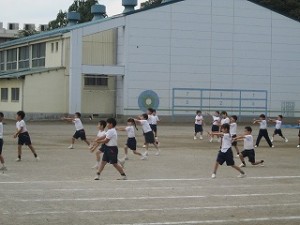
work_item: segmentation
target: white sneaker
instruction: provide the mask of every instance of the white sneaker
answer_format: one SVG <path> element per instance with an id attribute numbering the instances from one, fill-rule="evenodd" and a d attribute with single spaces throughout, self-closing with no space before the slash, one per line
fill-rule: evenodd
<path id="1" fill-rule="evenodd" d="M 236 177 L 241 178 L 247 177 L 246 176 L 246 174 L 241 174 L 241 173 Z"/>
<path id="2" fill-rule="evenodd" d="M 198 139 L 196 138 L 198 137 L 194 136 L 194 140 Z"/>
<path id="3" fill-rule="evenodd" d="M 215 179 L 216 178 L 216 174 L 214 172 L 211 176 L 212 179 Z"/>
<path id="4" fill-rule="evenodd" d="M 4 166 L 3 165 L 0 169 L 0 171 L 7 171 L 7 168 Z"/>
<path id="5" fill-rule="evenodd" d="M 246 167 L 246 165 L 242 163 L 242 164 L 239 165 L 240 168 L 245 167 Z"/>
<path id="6" fill-rule="evenodd" d="M 71 145 L 67 148 L 70 149 L 74 149 L 73 145 Z"/>
<path id="7" fill-rule="evenodd" d="M 147 160 L 147 156 L 144 156 L 144 154 L 141 158 L 141 160 Z"/>
<path id="8" fill-rule="evenodd" d="M 296 148 L 300 148 L 300 144 L 296 146 L 298 147 Z"/>
<path id="9" fill-rule="evenodd" d="M 160 150 L 158 150 L 155 154 L 155 156 L 159 156 L 160 154 Z"/>
<path id="10" fill-rule="evenodd" d="M 271 148 L 274 148 L 276 146 L 272 145 Z"/>
<path id="11" fill-rule="evenodd" d="M 116 180 L 127 180 L 127 176 L 121 176 L 121 177 Z"/>
<path id="12" fill-rule="evenodd" d="M 141 146 L 144 148 L 147 146 L 145 145 Z"/>
<path id="13" fill-rule="evenodd" d="M 100 180 L 100 175 L 98 175 L 93 179 L 96 180 Z"/>
<path id="14" fill-rule="evenodd" d="M 253 147 L 257 148 L 259 146 L 256 145 Z"/>
<path id="15" fill-rule="evenodd" d="M 22 160 L 19 158 L 18 158 L 14 161 L 19 162 Z"/>
<path id="16" fill-rule="evenodd" d="M 40 161 L 40 159 L 38 156 L 36 157 L 35 158 L 36 161 Z"/>
<path id="17" fill-rule="evenodd" d="M 142 154 L 144 156 L 148 156 L 148 152 L 147 151 Z"/>
<path id="18" fill-rule="evenodd" d="M 200 139 L 201 140 L 203 140 L 203 136 L 201 134 Z"/>
<path id="19" fill-rule="evenodd" d="M 286 137 L 285 140 L 286 144 L 288 141 L 288 139 Z"/>

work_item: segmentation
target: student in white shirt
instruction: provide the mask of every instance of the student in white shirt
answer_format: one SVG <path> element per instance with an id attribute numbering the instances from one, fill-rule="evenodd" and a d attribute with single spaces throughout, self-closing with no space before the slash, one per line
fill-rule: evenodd
<path id="1" fill-rule="evenodd" d="M 274 146 L 271 141 L 268 134 L 267 127 L 267 123 L 266 116 L 263 114 L 260 115 L 258 120 L 254 120 L 253 124 L 259 124 L 260 126 L 259 133 L 257 138 L 255 147 L 258 147 L 261 139 L 263 136 L 267 142 L 272 149 Z"/>
<path id="2" fill-rule="evenodd" d="M 210 140 L 208 141 L 213 142 L 214 136 L 220 137 L 214 133 L 218 132 L 217 133 L 220 131 L 220 121 L 221 121 L 220 117 L 220 113 L 219 111 L 215 111 L 215 112 L 212 116 L 213 119 L 212 124 L 211 131 L 212 131 L 210 136 L 211 136 Z"/>
<path id="3" fill-rule="evenodd" d="M 154 133 L 155 138 L 157 146 L 159 144 L 158 137 L 158 132 L 157 125 L 160 120 L 159 119 L 158 114 L 157 116 L 157 112 L 154 108 L 153 110 L 152 117 L 152 123 L 151 128 Z"/>
<path id="4" fill-rule="evenodd" d="M 153 144 L 157 151 L 155 154 L 157 156 L 161 155 L 160 154 L 160 151 L 156 143 L 154 136 L 154 134 L 147 120 L 148 120 L 148 116 L 145 112 L 145 114 L 142 114 L 138 119 L 134 119 L 137 123 L 141 124 L 143 132 L 145 139 L 145 143 L 146 151 L 144 154 L 144 156 L 147 156 L 148 154 L 148 150 L 149 144 Z"/>
<path id="5" fill-rule="evenodd" d="M 89 147 L 90 143 L 87 139 L 86 136 L 86 135 L 82 122 L 80 118 L 81 118 L 81 113 L 77 112 L 76 112 L 73 118 L 69 117 L 65 117 L 61 119 L 71 122 L 73 122 L 75 126 L 76 131 L 75 132 L 73 136 L 71 141 L 71 145 L 67 148 L 71 149 L 75 148 L 74 147 L 75 140 L 81 138 L 81 140 L 85 142 Z"/>
<path id="6" fill-rule="evenodd" d="M 238 141 L 243 140 L 244 142 L 244 149 L 239 156 L 241 160 L 242 164 L 241 163 L 240 167 L 246 167 L 246 164 L 244 158 L 248 157 L 249 162 L 253 165 L 259 165 L 263 166 L 264 160 L 261 160 L 257 162 L 255 159 L 255 153 L 253 145 L 253 143 L 252 128 L 248 126 L 246 126 L 244 131 L 244 135 L 234 138 L 234 141 Z"/>
<path id="7" fill-rule="evenodd" d="M 133 151 L 134 154 L 140 156 L 142 160 L 146 160 L 147 158 L 147 156 L 143 155 L 139 152 L 137 150 L 137 144 L 135 134 L 135 129 L 138 130 L 138 129 L 135 122 L 133 118 L 129 118 L 127 121 L 127 126 L 122 128 L 123 127 L 117 127 L 116 130 L 121 131 L 126 131 L 127 133 L 127 141 L 124 148 L 125 154 L 125 160 L 128 160 L 128 148 Z"/>
<path id="8" fill-rule="evenodd" d="M 194 140 L 198 139 L 197 138 L 197 134 L 200 133 L 200 137 L 199 137 L 202 141 L 203 137 L 203 118 L 202 113 L 199 109 L 198 111 L 197 109 L 195 118 L 194 131 Z"/>
<path id="9" fill-rule="evenodd" d="M 22 151 L 22 147 L 24 144 L 28 146 L 32 152 L 36 160 L 38 161 L 39 159 L 35 150 L 32 144 L 31 139 L 29 134 L 24 120 L 25 116 L 25 112 L 23 111 L 18 111 L 16 117 L 17 123 L 16 121 L 16 126 L 17 130 L 15 134 L 14 133 L 14 138 L 17 138 L 18 136 L 18 158 L 15 160 L 18 162 L 22 161 L 21 160 Z"/>
<path id="10" fill-rule="evenodd" d="M 237 119 L 238 119 L 236 115 L 232 115 L 230 118 L 230 132 L 232 139 L 236 138 L 237 134 Z M 232 145 L 235 149 L 238 157 L 239 154 L 239 149 L 237 145 L 237 141 L 233 141 L 232 144 Z"/>
<path id="11" fill-rule="evenodd" d="M 117 144 L 118 136 L 115 127 L 117 123 L 115 119 L 114 118 L 110 118 L 105 122 L 107 122 L 107 126 L 108 130 L 107 131 L 104 139 L 101 138 L 96 142 L 100 144 L 105 144 L 105 146 L 103 156 L 98 170 L 97 175 L 94 179 L 95 180 L 99 180 L 100 176 L 106 165 L 108 163 L 112 164 L 119 173 L 120 173 L 121 177 L 119 180 L 126 180 L 127 178 L 125 173 L 121 165 L 118 164 L 118 148 Z"/>
<path id="12" fill-rule="evenodd" d="M 220 123 L 222 127 L 222 125 L 228 123 L 226 124 L 230 124 L 230 120 L 228 116 L 228 113 L 226 111 L 222 111 L 221 114 L 221 122 Z"/>
<path id="13" fill-rule="evenodd" d="M 287 138 L 283 136 L 281 128 L 282 124 L 283 117 L 282 115 L 278 115 L 277 119 L 269 119 L 269 121 L 275 123 L 275 129 L 271 139 L 271 141 L 272 143 L 276 134 L 277 136 L 277 134 L 283 139 L 284 139 L 285 142 L 288 142 L 288 139 Z"/>
<path id="14" fill-rule="evenodd" d="M 228 167 L 229 166 L 230 166 L 240 172 L 239 176 L 237 177 L 242 178 L 246 176 L 246 175 L 244 171 L 239 168 L 241 167 L 236 166 L 234 161 L 233 154 L 231 147 L 232 145 L 231 146 L 232 141 L 230 133 L 230 125 L 226 123 L 221 126 L 221 131 L 222 132 L 216 133 L 222 137 L 222 145 L 217 157 L 216 163 L 215 164 L 213 173 L 211 177 L 213 178 L 217 178 L 216 177 L 217 170 L 220 164 L 221 166 L 225 161 Z"/>
<path id="15" fill-rule="evenodd" d="M 0 169 L 0 171 L 5 171 L 8 169 L 5 166 L 5 161 L 2 153 L 3 149 L 3 123 L 4 115 L 1 111 L 0 113 L 0 161 L 2 165 Z"/>
<path id="16" fill-rule="evenodd" d="M 298 136 L 299 138 L 297 148 L 300 148 L 300 120 L 298 120 L 298 128 L 299 126 Z"/>

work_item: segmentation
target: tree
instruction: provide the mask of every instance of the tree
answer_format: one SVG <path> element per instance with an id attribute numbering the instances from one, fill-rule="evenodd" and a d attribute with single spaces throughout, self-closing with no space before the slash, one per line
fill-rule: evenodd
<path id="1" fill-rule="evenodd" d="M 27 30 L 23 29 L 25 30 L 19 30 L 18 34 L 18 38 L 20 38 L 33 35 L 39 33 L 38 31 L 34 29 Z"/>
<path id="2" fill-rule="evenodd" d="M 141 3 L 141 8 L 146 8 L 159 5 L 161 4 L 162 0 L 149 0 L 143 3 Z"/>
<path id="3" fill-rule="evenodd" d="M 79 23 L 82 23 L 87 22 L 92 20 L 93 16 L 93 15 L 91 12 L 91 6 L 92 6 L 99 2 L 96 0 L 74 0 L 74 2 L 69 6 L 68 11 L 68 12 L 73 11 L 75 11 L 80 13 L 80 18 Z M 66 26 L 67 24 L 67 12 L 65 11 L 60 10 L 58 14 L 57 15 L 56 19 L 49 22 L 49 27 L 48 29 L 50 30 Z"/>

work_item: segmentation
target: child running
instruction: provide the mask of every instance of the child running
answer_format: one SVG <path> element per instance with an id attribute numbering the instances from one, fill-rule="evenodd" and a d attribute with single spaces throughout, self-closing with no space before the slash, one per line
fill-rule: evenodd
<path id="1" fill-rule="evenodd" d="M 244 158 L 248 157 L 249 162 L 253 165 L 259 165 L 263 166 L 264 160 L 261 160 L 258 162 L 255 161 L 255 153 L 253 145 L 253 143 L 252 128 L 248 126 L 246 128 L 245 126 L 244 134 L 243 136 L 239 136 L 233 139 L 234 141 L 238 141 L 243 140 L 244 142 L 244 149 L 239 156 L 241 160 L 242 164 L 241 163 L 240 167 L 246 167 L 245 159 Z"/>
<path id="2" fill-rule="evenodd" d="M 1 111 L 0 114 L 0 161 L 2 165 L 0 169 L 0 171 L 5 171 L 8 169 L 5 167 L 5 163 L 4 158 L 2 154 L 3 146 L 3 123 L 4 115 Z"/>
<path id="3" fill-rule="evenodd" d="M 221 114 L 221 122 L 220 123 L 222 127 L 222 125 L 228 123 L 226 124 L 230 124 L 230 120 L 228 116 L 228 113 L 226 111 L 222 111 Z"/>
<path id="4" fill-rule="evenodd" d="M 103 140 L 105 137 L 105 129 L 107 124 L 106 121 L 102 120 L 100 120 L 97 125 L 98 131 L 96 139 L 95 139 L 93 144 L 91 145 L 91 149 L 93 145 L 94 147 L 94 143 L 96 143 L 96 141 L 102 138 Z M 104 146 L 102 145 L 96 153 L 96 162 L 95 166 L 91 167 L 94 169 L 98 169 L 100 165 L 101 155 L 104 151 Z M 90 152 L 94 152 L 96 148 L 92 148 L 94 149 Z"/>
<path id="5" fill-rule="evenodd" d="M 81 138 L 81 140 L 85 142 L 88 145 L 90 145 L 89 141 L 87 140 L 86 135 L 82 122 L 80 118 L 81 118 L 81 113 L 77 112 L 76 112 L 73 118 L 69 117 L 65 117 L 61 119 L 71 122 L 73 122 L 75 126 L 76 131 L 73 136 L 71 140 L 71 145 L 67 148 L 72 149 L 74 149 L 74 146 L 75 140 Z"/>
<path id="6" fill-rule="evenodd" d="M 197 109 L 195 119 L 194 132 L 195 130 L 194 136 L 194 140 L 198 139 L 197 138 L 197 134 L 200 133 L 200 136 L 199 137 L 201 141 L 203 138 L 203 118 L 202 113 L 199 109 L 198 111 Z"/>
<path id="7" fill-rule="evenodd" d="M 297 148 L 300 148 L 300 120 L 298 120 L 298 128 L 299 126 L 298 136 L 299 138 Z"/>
<path id="8" fill-rule="evenodd" d="M 157 112 L 154 108 L 153 110 L 152 117 L 152 124 L 151 128 L 154 133 L 155 139 L 157 145 L 159 144 L 158 135 L 157 125 L 160 120 L 159 119 L 158 114 L 157 116 Z"/>
<path id="9" fill-rule="evenodd" d="M 135 136 L 135 129 L 138 130 L 135 122 L 133 118 L 129 118 L 127 121 L 127 126 L 123 128 L 121 127 L 116 128 L 116 130 L 121 131 L 126 131 L 127 133 L 128 138 L 124 148 L 125 154 L 125 160 L 128 160 L 128 148 L 132 150 L 135 155 L 141 156 L 142 161 L 147 159 L 147 156 L 145 155 L 140 154 L 142 153 L 137 152 L 137 144 Z"/>
<path id="10" fill-rule="evenodd" d="M 214 115 L 212 115 L 213 120 L 211 130 L 211 137 L 209 141 L 212 142 L 213 142 L 214 136 L 217 136 L 218 138 L 218 135 L 215 135 L 215 132 L 219 132 L 220 128 L 220 113 L 219 111 L 215 111 Z"/>
<path id="11" fill-rule="evenodd" d="M 274 146 L 271 141 L 268 134 L 267 127 L 267 123 L 266 116 L 263 114 L 260 115 L 258 120 L 254 120 L 253 124 L 260 124 L 260 126 L 259 133 L 257 138 L 255 147 L 258 147 L 261 139 L 263 136 L 267 142 L 272 149 Z"/>
<path id="12" fill-rule="evenodd" d="M 160 154 L 160 150 L 157 145 L 155 141 L 154 134 L 147 120 L 148 120 L 148 116 L 145 112 L 145 114 L 140 115 L 138 119 L 134 119 L 134 121 L 139 123 L 141 124 L 145 139 L 145 143 L 146 151 L 144 154 L 145 157 L 146 155 L 147 157 L 148 153 L 149 144 L 153 144 L 157 151 L 155 154 L 157 156 L 161 155 Z"/>
<path id="13" fill-rule="evenodd" d="M 236 115 L 232 115 L 230 118 L 230 132 L 232 139 L 236 138 L 237 136 L 237 119 L 238 119 Z M 239 149 L 237 145 L 237 141 L 233 141 L 232 144 L 232 145 L 235 149 L 237 154 L 238 157 L 239 155 Z"/>
<path id="14" fill-rule="evenodd" d="M 235 164 L 233 157 L 232 149 L 231 148 L 231 144 L 232 140 L 230 134 L 230 125 L 226 123 L 221 126 L 221 132 L 215 133 L 214 134 L 220 135 L 222 138 L 222 143 L 221 148 L 218 154 L 217 159 L 215 164 L 213 173 L 211 177 L 212 178 L 216 178 L 217 168 L 218 170 L 219 165 L 222 165 L 225 161 L 228 167 L 229 166 L 230 166 L 240 172 L 241 173 L 237 176 L 240 178 L 242 178 L 246 176 L 245 172 L 242 170 L 237 166 Z"/>
<path id="15" fill-rule="evenodd" d="M 14 138 L 17 138 L 18 136 L 18 158 L 15 160 L 18 162 L 22 161 L 21 160 L 22 152 L 22 147 L 24 144 L 27 145 L 32 152 L 36 160 L 38 161 L 39 159 L 35 150 L 33 146 L 32 145 L 31 139 L 29 134 L 24 120 L 25 116 L 25 112 L 23 111 L 18 111 L 16 117 L 17 123 L 16 121 L 16 126 L 17 130 L 15 134 L 14 133 Z"/>
<path id="16" fill-rule="evenodd" d="M 273 143 L 275 135 L 277 135 L 277 134 L 282 138 L 283 138 L 285 142 L 288 142 L 288 139 L 287 138 L 283 136 L 282 131 L 281 129 L 283 116 L 282 115 L 278 115 L 277 119 L 269 119 L 269 121 L 275 123 L 275 129 L 271 139 L 272 144 Z"/>
<path id="17" fill-rule="evenodd" d="M 105 134 L 105 138 L 104 139 L 100 138 L 97 141 L 98 144 L 104 144 L 104 151 L 101 163 L 98 170 L 97 175 L 94 179 L 95 180 L 100 180 L 100 176 L 106 165 L 108 163 L 112 164 L 115 168 L 120 174 L 122 176 L 118 179 L 120 180 L 124 180 L 128 179 L 121 165 L 118 164 L 118 150 L 117 143 L 118 137 L 117 132 L 115 128 L 117 123 L 115 119 L 114 118 L 110 118 L 105 122 L 107 122 L 107 126 L 108 130 Z"/>

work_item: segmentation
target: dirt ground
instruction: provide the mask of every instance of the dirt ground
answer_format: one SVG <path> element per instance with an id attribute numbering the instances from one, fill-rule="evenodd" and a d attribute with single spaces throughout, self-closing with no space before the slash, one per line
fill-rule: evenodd
<path id="1" fill-rule="evenodd" d="M 218 149 L 219 143 L 209 143 L 207 137 L 203 140 L 193 140 L 193 124 L 185 125 L 158 125 L 161 147 L 161 156 L 154 156 L 155 151 L 151 151 L 148 161 L 143 161 L 132 154 L 124 166 L 128 177 L 128 181 L 119 181 L 115 179 L 120 177 L 112 166 L 107 166 L 102 175 L 102 180 L 94 182 L 95 170 L 91 168 L 95 163 L 95 155 L 90 153 L 83 142 L 76 142 L 74 150 L 67 149 L 74 131 L 73 125 L 62 122 L 28 122 L 28 127 L 34 145 L 41 159 L 37 163 L 28 148 L 23 149 L 23 162 L 14 162 L 17 156 L 16 141 L 12 136 L 15 129 L 14 121 L 8 121 L 5 126 L 4 149 L 3 153 L 8 171 L 0 174 L 0 224 L 4 225 L 79 224 L 85 225 L 100 224 L 168 225 L 185 224 L 244 224 L 248 225 L 261 224 L 273 225 L 286 224 L 300 225 L 300 166 L 299 161 L 300 149 L 296 148 L 298 141 L 298 129 L 284 129 L 283 131 L 289 139 L 289 143 L 285 143 L 278 138 L 274 141 L 275 148 L 269 148 L 264 140 L 256 151 L 257 159 L 265 159 L 265 167 L 253 167 L 249 165 L 245 168 L 246 178 L 237 178 L 238 173 L 231 168 L 224 166 L 220 167 L 216 179 L 210 179 Z M 97 133 L 95 124 L 90 123 L 85 125 L 86 133 L 90 139 Z M 124 156 L 122 148 L 126 138 L 126 133 L 119 132 L 120 157 Z M 142 147 L 143 139 L 140 128 L 137 132 L 139 151 L 145 151 Z M 258 131 L 256 126 L 253 133 L 256 138 Z M 236 164 L 240 164 L 240 160 L 236 158 Z M 271 127 L 268 133 L 273 133 Z M 242 125 L 238 132 L 242 132 Z"/>

